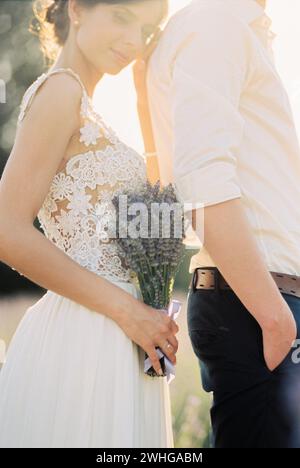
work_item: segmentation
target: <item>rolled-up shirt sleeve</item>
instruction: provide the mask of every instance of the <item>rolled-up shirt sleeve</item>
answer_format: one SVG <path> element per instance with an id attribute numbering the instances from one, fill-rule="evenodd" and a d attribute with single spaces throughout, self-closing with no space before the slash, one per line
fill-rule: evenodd
<path id="1" fill-rule="evenodd" d="M 206 206 L 241 197 L 241 189 L 237 173 L 237 161 L 235 153 L 243 137 L 244 121 L 239 111 L 240 97 L 248 74 L 247 65 L 247 25 L 231 15 L 218 17 L 211 12 L 198 16 L 194 29 L 191 24 L 191 31 L 177 52 L 172 65 L 171 99 L 172 105 L 172 122 L 174 135 L 173 162 L 174 183 L 181 201 L 189 204 Z"/>

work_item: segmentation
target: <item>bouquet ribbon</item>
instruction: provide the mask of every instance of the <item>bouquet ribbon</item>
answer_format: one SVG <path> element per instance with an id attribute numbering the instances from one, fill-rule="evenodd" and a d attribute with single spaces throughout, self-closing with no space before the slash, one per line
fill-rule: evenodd
<path id="1" fill-rule="evenodd" d="M 156 352 L 159 360 L 163 359 L 163 368 L 165 368 L 165 376 L 167 376 L 167 382 L 170 383 L 174 379 L 175 375 L 175 366 L 161 350 L 160 348 L 156 348 Z M 166 314 L 174 320 L 176 320 L 180 312 L 182 304 L 179 300 L 172 300 L 169 305 L 167 309 L 162 309 Z M 144 372 L 147 374 L 150 368 L 152 367 L 152 363 L 149 357 L 147 357 L 144 362 Z"/>

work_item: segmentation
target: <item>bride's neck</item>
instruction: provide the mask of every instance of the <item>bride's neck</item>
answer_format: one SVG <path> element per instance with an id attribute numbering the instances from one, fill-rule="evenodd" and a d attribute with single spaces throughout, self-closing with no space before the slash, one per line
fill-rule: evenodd
<path id="1" fill-rule="evenodd" d="M 50 69 L 65 68 L 71 68 L 74 72 L 78 74 L 90 97 L 92 98 L 94 93 L 95 88 L 97 84 L 101 79 L 104 76 L 96 70 L 91 68 L 82 55 L 75 50 L 66 43 L 60 52 L 54 63 Z"/>

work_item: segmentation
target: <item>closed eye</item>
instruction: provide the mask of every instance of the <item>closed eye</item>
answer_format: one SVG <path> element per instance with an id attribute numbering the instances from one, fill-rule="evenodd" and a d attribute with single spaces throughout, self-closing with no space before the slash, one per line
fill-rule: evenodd
<path id="1" fill-rule="evenodd" d="M 127 16 L 121 13 L 117 12 L 116 12 L 114 16 L 117 20 L 118 21 L 123 24 L 125 24 L 129 23 L 128 17 L 125 17 Z"/>

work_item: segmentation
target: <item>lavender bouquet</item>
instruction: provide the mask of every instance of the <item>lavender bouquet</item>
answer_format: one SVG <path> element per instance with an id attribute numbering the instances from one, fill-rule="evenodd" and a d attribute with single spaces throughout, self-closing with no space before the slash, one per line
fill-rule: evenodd
<path id="1" fill-rule="evenodd" d="M 179 301 L 171 300 L 175 277 L 184 255 L 184 210 L 178 200 L 172 183 L 165 187 L 161 187 L 158 181 L 154 186 L 148 181 L 142 185 L 137 193 L 129 191 L 113 198 L 113 203 L 116 209 L 116 234 L 117 240 L 124 252 L 127 265 L 134 273 L 139 285 L 144 302 L 152 307 L 163 310 L 174 319 L 179 315 L 181 305 Z M 170 380 L 174 375 L 172 364 L 158 347 L 157 352 L 163 373 Z M 145 361 L 144 372 L 152 376 L 158 376 L 151 364 L 150 360 L 145 352 Z M 123 210 L 125 200 L 129 209 Z"/>

